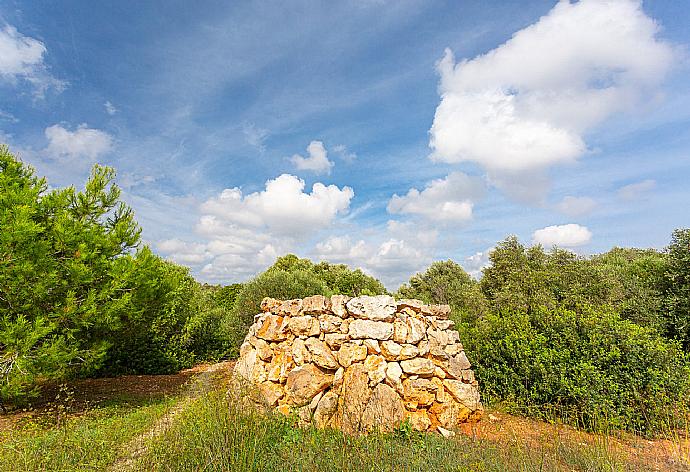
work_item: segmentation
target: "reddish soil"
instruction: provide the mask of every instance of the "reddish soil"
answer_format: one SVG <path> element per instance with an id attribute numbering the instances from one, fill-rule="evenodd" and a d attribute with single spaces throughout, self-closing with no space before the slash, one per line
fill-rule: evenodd
<path id="1" fill-rule="evenodd" d="M 554 451 L 561 445 L 566 445 L 571 448 L 590 446 L 605 450 L 611 455 L 626 461 L 635 469 L 642 470 L 677 471 L 690 471 L 690 438 L 685 431 L 679 431 L 668 439 L 658 439 L 650 440 L 627 433 L 619 433 L 615 435 L 594 434 L 582 431 L 569 426 L 544 422 L 494 411 L 486 411 L 480 424 L 465 425 L 463 433 L 472 437 L 502 443 L 510 442 L 519 443 L 524 447 L 536 451 L 550 450 Z"/>

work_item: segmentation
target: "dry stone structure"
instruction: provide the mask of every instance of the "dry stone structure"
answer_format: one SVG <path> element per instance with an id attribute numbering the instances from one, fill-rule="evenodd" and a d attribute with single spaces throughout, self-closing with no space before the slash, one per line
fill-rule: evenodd
<path id="1" fill-rule="evenodd" d="M 353 298 L 337 295 L 329 298 L 320 296 L 284 301 L 267 298 L 260 304 L 264 313 L 257 315 L 240 350 L 240 357 L 235 368 L 236 377 L 250 382 L 254 401 L 287 415 L 297 413 L 301 423 L 341 429 L 348 433 L 364 433 L 376 430 L 391 431 L 405 420 L 418 431 L 437 430 L 446 434 L 462 423 L 479 420 L 483 411 L 477 383 L 452 320 L 448 319 L 449 307 L 445 305 L 426 305 L 417 300 L 395 300 L 389 296 L 364 296 Z"/>

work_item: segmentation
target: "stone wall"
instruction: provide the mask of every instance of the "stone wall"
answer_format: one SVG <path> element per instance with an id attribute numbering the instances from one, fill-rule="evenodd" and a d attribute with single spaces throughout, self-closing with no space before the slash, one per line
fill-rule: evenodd
<path id="1" fill-rule="evenodd" d="M 407 420 L 416 431 L 437 430 L 446 434 L 462 423 L 479 420 L 483 411 L 477 383 L 452 320 L 448 319 L 449 307 L 445 305 L 425 305 L 417 300 L 395 300 L 389 296 L 351 298 L 339 295 L 330 297 L 314 296 L 303 299 L 281 301 L 267 298 L 260 304 L 264 313 L 257 315 L 240 350 L 240 357 L 235 368 L 236 376 L 251 382 L 251 398 L 269 408 L 274 408 L 285 415 L 296 413 L 303 424 L 313 423 L 318 427 L 338 428 L 351 434 L 379 430 L 390 431 Z"/>

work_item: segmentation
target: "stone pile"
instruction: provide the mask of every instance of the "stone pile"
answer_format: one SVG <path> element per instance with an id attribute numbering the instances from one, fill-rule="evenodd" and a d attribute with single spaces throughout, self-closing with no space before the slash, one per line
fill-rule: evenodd
<path id="1" fill-rule="evenodd" d="M 301 423 L 340 429 L 352 434 L 377 430 L 390 431 L 406 421 L 415 429 L 421 431 L 437 430 L 446 434 L 464 422 L 478 421 L 482 413 L 478 385 L 452 320 L 448 319 L 449 307 L 445 305 L 426 305 L 417 300 L 395 300 L 389 296 L 364 296 L 353 298 L 337 295 L 329 298 L 320 296 L 284 301 L 267 298 L 260 304 L 264 313 L 257 315 L 240 350 L 240 357 L 235 368 L 236 377 L 250 382 L 253 400 L 268 408 L 274 408 L 286 415 L 297 414 Z"/>

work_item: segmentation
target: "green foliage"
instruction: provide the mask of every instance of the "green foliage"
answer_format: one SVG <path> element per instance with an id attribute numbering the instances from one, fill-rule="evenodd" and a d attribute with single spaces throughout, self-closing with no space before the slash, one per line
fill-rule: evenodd
<path id="1" fill-rule="evenodd" d="M 397 297 L 402 298 L 410 298 L 422 300 L 427 303 L 442 304 L 449 304 L 455 312 L 464 319 L 469 319 L 481 316 L 487 311 L 487 301 L 479 289 L 478 283 L 469 276 L 460 265 L 451 260 L 434 262 L 424 273 L 417 274 L 410 278 L 409 283 L 401 286 L 398 290 Z"/>
<path id="2" fill-rule="evenodd" d="M 607 293 L 606 302 L 615 308 L 620 314 L 622 318 L 630 320 L 640 325 L 653 327 L 663 333 L 665 323 L 664 302 L 664 275 L 667 265 L 667 258 L 665 254 L 651 249 L 646 250 L 629 248 L 614 248 L 606 253 L 592 257 L 590 261 L 601 277 Z"/>
<path id="3" fill-rule="evenodd" d="M 472 362 L 485 399 L 492 401 L 508 401 L 519 412 L 541 417 L 555 414 L 567 422 L 586 427 L 607 426 L 649 434 L 669 426 L 677 412 L 687 412 L 690 376 L 687 360 L 677 344 L 663 338 L 653 329 L 639 326 L 621 318 L 609 309 L 583 309 L 578 312 L 562 309 L 537 308 L 529 312 L 510 312 L 492 313 L 472 324 L 461 325 L 461 338 Z"/>
<path id="4" fill-rule="evenodd" d="M 528 248 L 524 246 L 513 236 L 498 244 L 490 255 L 490 266 L 484 269 L 480 286 L 495 312 L 505 310 L 516 310 L 530 312 L 540 307 L 556 308 L 561 307 L 572 309 L 587 305 L 599 305 L 607 301 L 607 288 L 602 278 L 589 261 L 583 259 L 568 251 L 555 248 L 548 253 L 539 245 Z"/>
<path id="5" fill-rule="evenodd" d="M 88 370 L 98 366 L 107 348 L 109 339 L 105 334 L 119 324 L 119 314 L 128 301 L 128 295 L 119 274 L 129 251 L 138 244 L 140 231 L 129 207 L 119 201 L 120 189 L 112 183 L 115 175 L 112 169 L 95 165 L 83 191 L 78 192 L 72 187 L 48 191 L 46 181 L 36 177 L 32 168 L 26 166 L 9 153 L 3 145 L 0 149 L 0 296 L 0 402 L 32 392 L 36 380 L 59 377 L 77 370 Z"/>
<path id="6" fill-rule="evenodd" d="M 668 257 L 668 263 L 664 275 L 665 291 L 665 302 L 668 315 L 666 322 L 666 331 L 669 336 L 680 341 L 683 345 L 686 351 L 690 351 L 690 229 L 676 229 L 673 234 L 671 242 L 667 249 Z"/>

